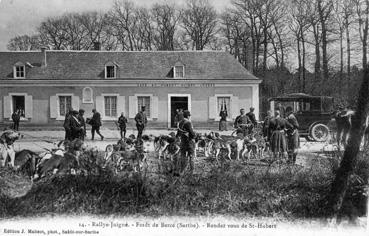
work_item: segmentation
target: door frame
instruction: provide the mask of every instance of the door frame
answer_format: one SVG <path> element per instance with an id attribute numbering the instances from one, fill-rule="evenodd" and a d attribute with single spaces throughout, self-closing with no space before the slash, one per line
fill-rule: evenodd
<path id="1" fill-rule="evenodd" d="M 174 97 L 187 97 L 188 103 L 188 109 L 191 113 L 191 94 L 168 94 L 168 108 L 167 115 L 168 119 L 167 122 L 167 127 L 170 128 L 171 128 L 171 98 Z"/>

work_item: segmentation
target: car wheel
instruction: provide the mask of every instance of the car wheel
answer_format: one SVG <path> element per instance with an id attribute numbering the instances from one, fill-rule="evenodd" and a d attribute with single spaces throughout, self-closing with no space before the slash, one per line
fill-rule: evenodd
<path id="1" fill-rule="evenodd" d="M 323 142 L 328 140 L 329 132 L 329 127 L 323 124 L 319 123 L 318 124 L 314 124 L 310 131 L 310 137 L 315 141 L 319 142 Z"/>

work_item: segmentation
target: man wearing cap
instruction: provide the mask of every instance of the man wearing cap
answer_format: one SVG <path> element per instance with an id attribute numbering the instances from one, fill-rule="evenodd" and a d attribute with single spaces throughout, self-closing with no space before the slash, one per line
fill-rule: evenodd
<path id="1" fill-rule="evenodd" d="M 296 161 L 297 153 L 297 149 L 298 149 L 300 145 L 299 138 L 299 134 L 298 130 L 299 126 L 297 119 L 293 113 L 293 110 L 291 106 L 287 107 L 285 111 L 287 116 L 286 119 L 288 123 L 287 126 L 287 138 L 288 158 L 288 162 L 294 164 Z"/>
<path id="2" fill-rule="evenodd" d="M 242 109 L 240 109 L 240 115 L 236 117 L 234 124 L 234 128 L 235 128 L 242 133 L 245 138 L 248 132 L 248 128 L 251 124 L 251 122 L 249 118 L 245 113 L 245 111 L 242 107 Z M 237 133 L 239 133 L 238 131 Z"/>
<path id="3" fill-rule="evenodd" d="M 70 123 L 70 140 L 73 140 L 81 137 L 81 134 L 84 133 L 84 130 L 81 124 L 78 119 L 78 116 L 79 112 L 75 110 L 73 110 L 72 112 L 71 110 Z"/>
<path id="4" fill-rule="evenodd" d="M 189 162 L 191 174 L 194 168 L 193 163 L 193 158 L 195 154 L 195 132 L 193 131 L 193 127 L 190 119 L 191 113 L 187 110 L 186 109 L 183 113 L 183 119 L 179 122 L 178 127 L 177 135 L 180 139 L 180 145 L 181 157 L 178 164 L 177 169 L 181 173 L 185 170 Z"/>
<path id="5" fill-rule="evenodd" d="M 71 113 L 73 109 L 72 108 L 68 108 L 70 109 L 67 109 L 65 116 L 65 118 L 63 126 L 65 130 L 65 140 L 71 140 L 71 129 L 70 125 L 71 117 Z"/>
<path id="6" fill-rule="evenodd" d="M 136 125 L 138 133 L 137 137 L 139 140 L 142 136 L 143 131 L 147 123 L 147 119 L 145 111 L 145 106 L 142 106 L 141 109 L 141 111 L 137 113 L 135 117 Z"/>
<path id="7" fill-rule="evenodd" d="M 251 134 L 253 130 L 253 128 L 257 126 L 257 123 L 256 118 L 254 112 L 255 109 L 252 107 L 250 107 L 250 111 L 246 114 L 251 122 L 251 126 L 250 124 L 248 131 L 250 135 Z"/>
<path id="8" fill-rule="evenodd" d="M 91 140 L 94 140 L 95 131 L 101 138 L 102 141 L 104 139 L 104 137 L 100 132 L 100 128 L 102 125 L 101 121 L 101 117 L 100 113 L 95 110 L 97 109 L 93 109 L 92 111 L 93 115 L 90 121 L 91 127 L 92 125 L 91 132 Z"/>
<path id="9" fill-rule="evenodd" d="M 80 122 L 82 129 L 83 127 L 83 133 L 82 131 L 79 138 L 82 140 L 84 140 L 84 139 L 86 135 L 86 124 L 84 116 L 85 111 L 82 109 L 80 109 L 79 112 L 78 117 L 77 117 L 79 122 Z"/>

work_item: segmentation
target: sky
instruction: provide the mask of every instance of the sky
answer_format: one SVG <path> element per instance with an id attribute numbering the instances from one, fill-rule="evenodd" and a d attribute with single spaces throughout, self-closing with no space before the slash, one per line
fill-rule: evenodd
<path id="1" fill-rule="evenodd" d="M 32 34 L 34 33 L 37 27 L 42 21 L 44 19 L 51 16 L 56 16 L 72 12 L 95 11 L 100 11 L 104 12 L 109 10 L 115 0 L 0 0 L 0 51 L 7 51 L 6 46 L 9 40 L 17 35 Z M 219 11 L 228 6 L 231 0 L 209 0 Z M 138 5 L 149 6 L 154 3 L 163 0 L 132 0 Z M 174 2 L 181 4 L 184 0 L 178 0 Z"/>

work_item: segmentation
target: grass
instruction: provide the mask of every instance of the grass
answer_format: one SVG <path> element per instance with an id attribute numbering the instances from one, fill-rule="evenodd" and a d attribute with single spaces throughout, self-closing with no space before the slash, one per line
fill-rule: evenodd
<path id="1" fill-rule="evenodd" d="M 227 215 L 249 217 L 280 217 L 289 219 L 300 218 L 324 218 L 326 201 L 331 183 L 334 177 L 335 168 L 328 164 L 316 163 L 307 168 L 285 165 L 258 166 L 241 164 L 234 161 L 225 163 L 221 166 L 205 163 L 207 171 L 202 171 L 203 166 L 198 166 L 197 174 L 185 177 L 174 177 L 169 174 L 159 174 L 153 175 L 143 172 L 127 176 L 116 176 L 109 172 L 102 172 L 98 174 L 55 176 L 45 178 L 38 182 L 34 183 L 30 191 L 22 197 L 10 198 L 0 192 L 0 217 L 5 218 L 19 216 L 28 216 L 50 214 L 74 214 L 125 215 L 164 216 Z M 369 161 L 366 153 L 362 153 L 359 159 L 358 168 L 352 176 L 348 193 L 346 198 L 358 209 L 366 209 Z M 366 213 L 361 211 L 361 215 Z"/>

